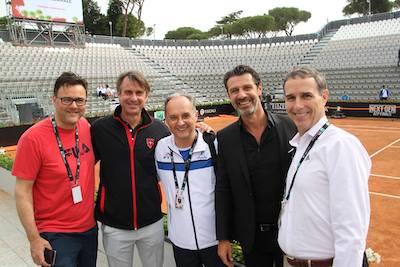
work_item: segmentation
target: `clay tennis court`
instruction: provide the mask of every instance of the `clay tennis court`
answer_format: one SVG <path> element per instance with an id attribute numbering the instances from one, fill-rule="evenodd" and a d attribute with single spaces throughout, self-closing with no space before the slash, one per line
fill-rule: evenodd
<path id="1" fill-rule="evenodd" d="M 400 266 L 400 176 L 400 119 L 394 119 L 346 118 L 344 119 L 330 119 L 334 124 L 350 132 L 359 138 L 366 148 L 373 162 L 369 185 L 371 204 L 371 221 L 367 243 L 367 247 L 370 247 L 382 256 L 382 261 L 380 265 L 371 264 L 371 266 L 396 267 Z M 205 122 L 210 125 L 216 130 L 220 129 L 236 120 L 234 116 L 219 116 L 221 117 L 206 118 Z M 15 147 L 6 148 L 13 156 Z M 166 210 L 165 203 L 163 203 L 163 210 Z M 98 181 L 98 166 L 96 176 Z"/>

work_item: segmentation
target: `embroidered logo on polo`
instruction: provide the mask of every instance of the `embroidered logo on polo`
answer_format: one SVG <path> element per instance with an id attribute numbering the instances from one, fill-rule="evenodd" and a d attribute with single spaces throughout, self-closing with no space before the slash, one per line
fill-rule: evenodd
<path id="1" fill-rule="evenodd" d="M 146 138 L 146 144 L 149 149 L 152 149 L 154 147 L 155 143 L 155 139 L 153 138 Z"/>

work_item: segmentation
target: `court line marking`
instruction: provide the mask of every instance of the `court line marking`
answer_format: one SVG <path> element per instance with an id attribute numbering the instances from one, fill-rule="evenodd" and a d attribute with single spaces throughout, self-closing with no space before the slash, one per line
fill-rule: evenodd
<path id="1" fill-rule="evenodd" d="M 378 154 L 386 149 L 399 141 L 400 141 L 400 138 L 396 140 L 382 148 L 371 155 L 370 154 L 370 158 L 371 158 Z"/>
<path id="2" fill-rule="evenodd" d="M 342 124 L 344 125 L 338 124 L 334 124 L 337 125 L 339 127 L 353 128 L 366 129 L 364 128 L 369 129 L 386 130 L 400 130 L 400 128 L 396 127 L 390 127 L 374 126 L 368 126 L 356 125 Z"/>
<path id="3" fill-rule="evenodd" d="M 391 176 L 383 175 L 374 174 L 370 174 L 370 176 L 378 177 L 382 178 L 386 178 L 391 179 L 400 180 L 400 177 Z"/>
<path id="4" fill-rule="evenodd" d="M 396 130 L 386 129 L 388 130 L 381 129 L 377 129 L 361 128 L 344 127 L 340 127 L 339 125 L 339 128 L 341 128 L 351 132 L 352 131 L 359 131 L 376 132 L 381 132 L 388 133 L 386 132 L 395 133 L 400 133 L 400 130 Z"/>
<path id="5" fill-rule="evenodd" d="M 386 194 L 375 192 L 369 192 L 369 194 L 374 195 L 386 197 L 398 199 L 400 199 L 400 196 L 398 196 Z"/>

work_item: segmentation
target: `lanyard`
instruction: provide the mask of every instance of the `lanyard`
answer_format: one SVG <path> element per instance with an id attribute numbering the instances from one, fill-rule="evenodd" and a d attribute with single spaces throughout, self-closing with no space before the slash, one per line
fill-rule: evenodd
<path id="1" fill-rule="evenodd" d="M 324 132 L 328 127 L 331 124 L 328 122 L 326 122 L 319 130 L 318 132 L 313 138 L 310 142 L 300 160 L 298 164 L 295 172 L 292 179 L 287 195 L 284 199 L 283 201 L 288 201 L 292 190 L 297 173 L 300 167 L 304 160 L 316 141 Z"/>
<path id="2" fill-rule="evenodd" d="M 184 177 L 180 191 L 181 192 L 183 192 L 185 188 L 188 178 L 188 174 L 190 167 L 192 154 L 193 154 L 194 147 L 197 142 L 197 133 L 189 151 L 188 158 L 188 159 L 184 161 L 185 169 Z M 174 179 L 175 187 L 178 192 L 179 189 L 178 181 L 177 179 L 175 163 L 174 162 L 173 152 L 170 148 L 170 152 L 171 158 L 172 168 Z"/>
<path id="3" fill-rule="evenodd" d="M 56 124 L 54 114 L 52 114 L 51 119 L 53 130 L 56 137 L 57 142 L 60 153 L 66 168 L 69 179 L 72 183 L 74 180 L 74 178 L 70 167 L 68 162 L 66 158 L 66 152 L 63 147 L 60 138 L 58 130 Z M 75 184 L 77 184 L 79 179 L 80 169 L 80 159 L 79 142 L 78 129 L 76 126 L 75 131 L 75 138 L 76 148 L 75 146 L 77 157 L 77 163 L 75 179 Z"/>

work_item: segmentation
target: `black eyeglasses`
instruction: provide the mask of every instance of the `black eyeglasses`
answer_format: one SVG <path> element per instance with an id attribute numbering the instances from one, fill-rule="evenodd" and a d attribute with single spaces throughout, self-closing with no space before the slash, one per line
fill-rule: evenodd
<path id="1" fill-rule="evenodd" d="M 66 105 L 70 105 L 74 102 L 75 102 L 77 106 L 82 106 L 86 104 L 87 100 L 84 98 L 80 98 L 64 97 L 56 97 L 60 99 L 62 104 Z"/>

